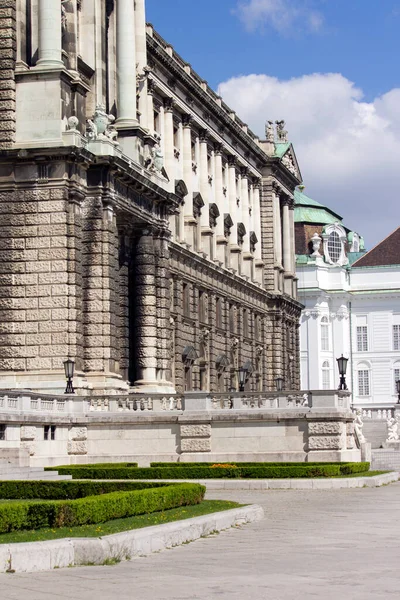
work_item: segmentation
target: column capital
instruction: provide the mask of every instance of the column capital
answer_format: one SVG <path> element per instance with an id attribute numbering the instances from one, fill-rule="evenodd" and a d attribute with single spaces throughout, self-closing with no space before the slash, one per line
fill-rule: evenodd
<path id="1" fill-rule="evenodd" d="M 238 163 L 237 157 L 234 155 L 229 155 L 228 158 L 228 166 L 231 168 L 235 168 L 235 170 Z"/>
<path id="2" fill-rule="evenodd" d="M 223 151 L 223 144 L 219 143 L 215 143 L 214 146 L 214 151 L 215 155 L 222 155 Z"/>
<path id="3" fill-rule="evenodd" d="M 246 167 L 242 166 L 240 169 L 240 172 L 242 179 L 248 179 L 249 177 L 249 169 Z"/>
<path id="4" fill-rule="evenodd" d="M 191 128 L 193 121 L 193 116 L 190 114 L 186 114 L 182 115 L 182 124 L 184 128 Z"/>
<path id="5" fill-rule="evenodd" d="M 210 137 L 210 133 L 209 130 L 205 129 L 201 129 L 199 132 L 199 136 L 200 142 L 207 143 L 208 143 Z"/>
<path id="6" fill-rule="evenodd" d="M 164 108 L 165 112 L 173 112 L 176 105 L 174 98 L 170 97 L 164 99 Z"/>

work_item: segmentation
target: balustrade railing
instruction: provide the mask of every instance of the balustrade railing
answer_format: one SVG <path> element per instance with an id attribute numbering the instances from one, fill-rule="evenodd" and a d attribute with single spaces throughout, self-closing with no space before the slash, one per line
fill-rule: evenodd
<path id="1" fill-rule="evenodd" d="M 261 410 L 324 408 L 348 408 L 350 396 L 337 391 L 295 392 L 290 391 L 276 392 L 230 392 L 220 393 L 192 392 L 185 394 L 132 393 L 123 395 L 103 395 L 91 396 L 38 394 L 26 390 L 16 391 L 2 390 L 0 394 L 0 413 L 42 413 L 60 415 L 89 415 L 93 413 L 115 413 L 138 414 L 201 411 L 240 410 L 254 411 Z M 386 419 L 393 414 L 389 409 L 375 409 L 376 418 Z M 366 412 L 364 416 L 371 419 L 370 414 Z"/>

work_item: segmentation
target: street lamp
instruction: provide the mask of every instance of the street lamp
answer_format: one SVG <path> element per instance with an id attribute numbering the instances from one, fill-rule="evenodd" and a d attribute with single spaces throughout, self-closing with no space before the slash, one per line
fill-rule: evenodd
<path id="1" fill-rule="evenodd" d="M 72 381 L 73 379 L 74 372 L 74 368 L 75 364 L 73 360 L 69 359 L 68 358 L 65 362 L 64 360 L 64 365 L 65 375 L 67 380 L 67 384 L 65 392 L 67 394 L 74 394 L 75 392 Z"/>
<path id="2" fill-rule="evenodd" d="M 239 392 L 244 392 L 244 387 L 247 380 L 248 370 L 245 366 L 243 366 L 238 369 L 239 387 Z"/>
<path id="3" fill-rule="evenodd" d="M 398 397 L 398 402 L 396 403 L 400 404 L 400 380 L 399 378 L 396 382 L 396 386 Z"/>
<path id="4" fill-rule="evenodd" d="M 336 359 L 338 364 L 338 368 L 340 376 L 340 381 L 338 389 L 341 390 L 346 390 L 348 389 L 346 383 L 345 377 L 347 369 L 348 358 L 343 357 L 343 353 L 340 358 Z"/>
<path id="5" fill-rule="evenodd" d="M 282 377 L 276 377 L 275 381 L 276 383 L 276 389 L 279 393 L 280 392 L 283 390 L 284 378 Z"/>

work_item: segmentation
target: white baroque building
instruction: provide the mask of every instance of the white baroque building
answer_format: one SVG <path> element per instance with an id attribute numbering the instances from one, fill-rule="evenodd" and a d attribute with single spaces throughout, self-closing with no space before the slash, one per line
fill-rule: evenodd
<path id="1" fill-rule="evenodd" d="M 348 358 L 347 385 L 352 392 L 353 406 L 376 411 L 392 407 L 397 401 L 396 380 L 400 378 L 400 227 L 370 251 L 365 253 L 363 238 L 357 233 L 349 230 L 344 224 L 341 217 L 328 208 L 309 198 L 299 189 L 295 195 L 296 267 L 299 284 L 299 299 L 304 305 L 301 320 L 301 377 L 302 389 L 332 389 L 339 385 L 339 375 L 336 359 L 342 355 Z"/>

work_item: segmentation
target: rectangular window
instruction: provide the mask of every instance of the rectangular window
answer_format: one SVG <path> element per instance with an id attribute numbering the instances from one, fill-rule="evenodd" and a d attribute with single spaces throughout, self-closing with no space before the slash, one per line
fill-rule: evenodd
<path id="1" fill-rule="evenodd" d="M 5 441 L 6 439 L 6 425 L 4 424 L 0 424 L 0 441 Z"/>
<path id="2" fill-rule="evenodd" d="M 329 343 L 329 324 L 324 322 L 321 322 L 321 350 L 324 351 L 328 351 L 330 350 Z"/>
<path id="3" fill-rule="evenodd" d="M 323 369 L 322 372 L 322 389 L 327 390 L 328 390 L 331 388 L 330 381 L 330 371 L 327 369 Z"/>
<path id="4" fill-rule="evenodd" d="M 398 324 L 394 325 L 393 326 L 393 350 L 400 350 L 400 325 Z"/>
<path id="5" fill-rule="evenodd" d="M 260 315 L 255 315 L 254 320 L 254 337 L 256 341 L 259 341 L 260 339 Z"/>
<path id="6" fill-rule="evenodd" d="M 182 293 L 182 301 L 183 315 L 187 317 L 190 317 L 190 288 L 188 284 L 183 284 Z"/>
<path id="7" fill-rule="evenodd" d="M 368 327 L 365 325 L 360 325 L 362 326 L 357 326 L 357 351 L 360 352 L 368 351 Z"/>
<path id="8" fill-rule="evenodd" d="M 154 128 L 155 132 L 160 133 L 161 133 L 160 126 L 160 115 L 158 111 L 154 111 Z"/>
<path id="9" fill-rule="evenodd" d="M 184 370 L 184 381 L 185 391 L 192 391 L 192 367 L 190 366 L 186 366 Z"/>
<path id="10" fill-rule="evenodd" d="M 221 298 L 216 298 L 216 327 L 221 328 L 223 327 L 222 320 L 222 302 Z"/>
<path id="11" fill-rule="evenodd" d="M 358 395 L 361 396 L 369 396 L 370 394 L 370 388 L 369 371 L 367 370 L 361 370 L 359 371 L 358 372 Z"/>
<path id="12" fill-rule="evenodd" d="M 45 425 L 44 428 L 44 440 L 46 441 L 51 440 L 55 440 L 56 425 Z"/>
<path id="13" fill-rule="evenodd" d="M 243 336 L 247 338 L 249 337 L 249 314 L 247 309 L 244 309 L 243 312 Z"/>
<path id="14" fill-rule="evenodd" d="M 204 292 L 203 291 L 199 291 L 198 311 L 199 321 L 203 323 L 207 322 L 206 321 L 206 296 Z"/>
<path id="15" fill-rule="evenodd" d="M 396 383 L 400 378 L 400 368 L 396 368 L 395 370 L 394 368 L 394 391 L 397 396 L 397 387 Z"/>
<path id="16" fill-rule="evenodd" d="M 232 333 L 236 333 L 236 310 L 234 305 L 230 305 L 229 310 L 229 324 L 230 332 Z"/>

